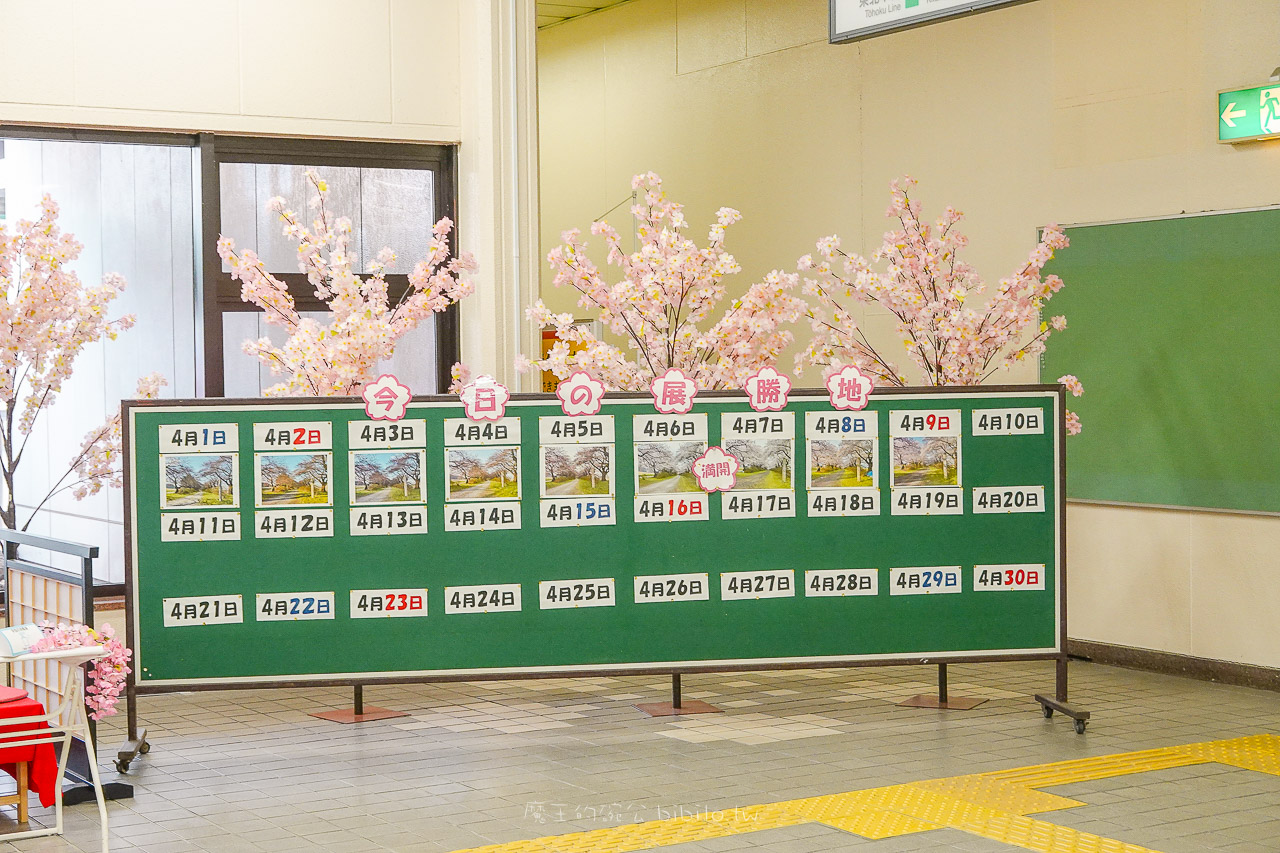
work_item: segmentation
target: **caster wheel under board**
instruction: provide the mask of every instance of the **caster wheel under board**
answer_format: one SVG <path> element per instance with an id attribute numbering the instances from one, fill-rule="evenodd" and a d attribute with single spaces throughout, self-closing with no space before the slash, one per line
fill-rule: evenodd
<path id="1" fill-rule="evenodd" d="M 1074 721 L 1074 728 L 1077 734 L 1083 734 L 1086 729 L 1086 721 L 1084 720 L 1078 719 Z"/>
<path id="2" fill-rule="evenodd" d="M 131 762 L 118 759 L 114 761 L 114 765 L 117 771 L 121 773 L 127 773 Z"/>

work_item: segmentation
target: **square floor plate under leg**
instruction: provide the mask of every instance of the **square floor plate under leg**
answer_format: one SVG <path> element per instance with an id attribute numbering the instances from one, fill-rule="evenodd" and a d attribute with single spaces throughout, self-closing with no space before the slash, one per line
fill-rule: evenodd
<path id="1" fill-rule="evenodd" d="M 341 709 L 330 711 L 312 712 L 308 715 L 333 722 L 346 724 L 375 721 L 409 716 L 407 712 L 396 711 L 372 706 L 365 706 L 362 713 L 358 714 L 352 709 Z"/>
<path id="2" fill-rule="evenodd" d="M 896 704 L 900 707 L 930 708 L 949 710 L 970 710 L 986 702 L 986 699 L 969 697 L 949 696 L 945 702 L 940 700 L 938 696 L 926 694 L 919 694 Z"/>
<path id="3" fill-rule="evenodd" d="M 676 716 L 690 714 L 723 713 L 722 710 L 698 700 L 685 700 L 678 709 L 670 702 L 648 703 L 636 704 L 635 707 L 652 717 Z"/>

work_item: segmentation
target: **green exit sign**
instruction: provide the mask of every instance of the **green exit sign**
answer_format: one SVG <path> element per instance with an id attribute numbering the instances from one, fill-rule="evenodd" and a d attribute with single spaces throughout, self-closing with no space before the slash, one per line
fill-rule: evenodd
<path id="1" fill-rule="evenodd" d="M 1219 142 L 1236 143 L 1276 137 L 1280 137 L 1280 82 L 1274 81 L 1263 85 L 1247 88 L 1219 91 L 1217 105 Z"/>

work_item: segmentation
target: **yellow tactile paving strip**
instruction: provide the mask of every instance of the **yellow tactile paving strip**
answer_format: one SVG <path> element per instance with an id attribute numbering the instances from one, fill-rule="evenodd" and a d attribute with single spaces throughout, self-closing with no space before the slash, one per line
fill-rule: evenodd
<path id="1" fill-rule="evenodd" d="M 1029 818 L 1030 814 L 1070 808 L 1085 803 L 1036 790 L 1046 787 L 1212 762 L 1280 776 L 1280 735 L 1258 735 L 1246 737 L 1047 764 L 1002 771 L 932 780 L 733 809 L 722 812 L 640 823 L 474 848 L 456 853 L 625 853 L 806 823 L 819 823 L 873 840 L 943 828 L 952 828 L 1040 853 L 1158 853 L 1147 848 Z"/>

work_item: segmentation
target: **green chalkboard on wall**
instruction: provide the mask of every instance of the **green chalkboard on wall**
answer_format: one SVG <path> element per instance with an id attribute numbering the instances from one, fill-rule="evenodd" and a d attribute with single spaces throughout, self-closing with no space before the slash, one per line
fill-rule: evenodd
<path id="1" fill-rule="evenodd" d="M 367 420 L 361 404 L 347 400 L 148 401 L 126 405 L 128 555 L 139 691 L 272 682 L 361 680 L 899 661 L 1058 657 L 1063 649 L 1060 394 L 1057 388 L 1032 387 L 877 393 L 862 413 L 833 410 L 824 393 L 794 393 L 783 412 L 754 413 L 741 394 L 700 394 L 690 415 L 657 415 L 649 395 L 609 395 L 599 416 L 566 418 L 552 395 L 517 395 L 497 423 L 467 421 L 456 397 L 416 398 L 397 424 Z M 734 491 L 706 495 L 687 470 L 707 445 L 723 446 L 742 461 Z"/>
<path id="2" fill-rule="evenodd" d="M 1048 266 L 1067 283 L 1050 305 L 1050 313 L 1067 315 L 1069 329 L 1054 336 L 1043 361 L 1042 377 L 1049 382 L 1064 374 L 1076 374 L 1085 384 L 1086 394 L 1067 403 L 1081 417 L 1084 432 L 1068 440 L 1068 499 L 1247 511 L 1280 512 L 1280 443 L 1275 440 L 1278 323 L 1280 319 L 1280 210 L 1265 210 L 1066 228 L 1071 243 Z"/>

